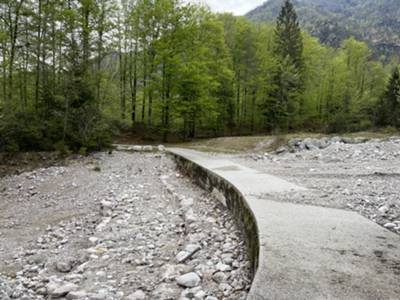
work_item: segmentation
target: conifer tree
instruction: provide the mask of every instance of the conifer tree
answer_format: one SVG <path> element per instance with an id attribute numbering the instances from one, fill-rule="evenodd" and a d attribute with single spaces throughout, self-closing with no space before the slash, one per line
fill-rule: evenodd
<path id="1" fill-rule="evenodd" d="M 265 105 L 265 116 L 268 118 L 267 122 L 269 129 L 280 129 L 289 130 L 295 126 L 294 122 L 296 115 L 301 109 L 302 104 L 301 97 L 301 93 L 303 89 L 303 41 L 297 15 L 293 6 L 290 0 L 286 0 L 277 19 L 274 38 L 275 43 L 274 52 L 278 60 L 279 64 L 274 77 L 274 89 Z"/>
<path id="2" fill-rule="evenodd" d="M 382 99 L 380 110 L 379 123 L 384 126 L 391 126 L 400 127 L 400 74 L 399 69 L 400 68 L 396 67 L 393 72 L 387 87 L 387 89 Z"/>
<path id="3" fill-rule="evenodd" d="M 284 4 L 277 19 L 276 27 L 275 32 L 275 54 L 283 60 L 289 59 L 291 63 L 295 65 L 298 70 L 300 71 L 303 65 L 303 40 L 297 14 L 295 10 L 293 5 L 290 0 L 285 0 Z"/>

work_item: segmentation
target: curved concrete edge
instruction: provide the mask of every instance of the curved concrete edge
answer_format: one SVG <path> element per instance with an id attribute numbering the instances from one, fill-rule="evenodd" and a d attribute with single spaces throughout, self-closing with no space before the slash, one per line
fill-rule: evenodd
<path id="1" fill-rule="evenodd" d="M 196 163 L 184 155 L 167 149 L 167 153 L 173 156 L 179 169 L 187 175 L 194 179 L 201 187 L 210 192 L 216 189 L 224 195 L 228 209 L 232 212 L 238 224 L 244 233 L 248 254 L 252 264 L 252 271 L 254 279 L 258 269 L 260 254 L 260 237 L 258 224 L 254 213 L 251 209 L 248 202 L 245 197 L 233 183 L 210 170 Z"/>
<path id="2" fill-rule="evenodd" d="M 326 299 L 399 299 L 400 291 L 399 281 L 400 277 L 400 268 L 399 236 L 366 219 L 356 212 L 338 209 L 276 201 L 274 194 L 305 190 L 282 179 L 240 165 L 228 160 L 192 150 L 176 148 L 168 149 L 175 158 L 179 167 L 207 190 L 219 189 L 221 194 L 216 197 L 224 201 L 244 230 L 249 256 L 253 262 L 253 280 L 247 300 Z"/>

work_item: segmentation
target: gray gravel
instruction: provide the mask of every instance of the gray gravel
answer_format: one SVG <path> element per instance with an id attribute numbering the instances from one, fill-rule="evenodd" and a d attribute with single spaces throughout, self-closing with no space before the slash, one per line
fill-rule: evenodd
<path id="1" fill-rule="evenodd" d="M 286 179 L 301 186 L 307 187 L 309 191 L 282 194 L 274 197 L 275 200 L 354 210 L 368 218 L 393 231 L 400 234 L 400 137 L 395 137 L 369 140 L 364 138 L 349 139 L 335 137 L 320 139 L 295 139 L 289 142 L 287 146 L 281 148 L 275 153 L 254 153 L 243 155 L 228 156 L 230 159 L 242 164 Z"/>
<path id="2" fill-rule="evenodd" d="M 160 153 L 137 153 L 115 152 L 111 155 L 101 153 L 85 158 L 80 158 L 65 167 L 50 167 L 0 179 L 0 299 L 89 299 L 94 300 L 133 299 L 245 299 L 250 286 L 251 277 L 242 236 L 229 213 L 219 202 L 180 175 L 169 158 Z"/>

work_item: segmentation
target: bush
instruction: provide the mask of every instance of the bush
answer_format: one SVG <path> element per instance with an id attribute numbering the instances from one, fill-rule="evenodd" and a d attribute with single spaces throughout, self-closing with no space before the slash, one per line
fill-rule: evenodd
<path id="1" fill-rule="evenodd" d="M 96 151 L 111 146 L 114 130 L 111 121 L 101 114 L 96 108 L 90 107 L 83 107 L 74 110 L 69 116 L 65 140 L 66 142 L 75 153 L 81 150 L 79 149 L 85 148 L 87 152 Z"/>
<path id="2" fill-rule="evenodd" d="M 61 140 L 61 141 L 56 142 L 54 145 L 54 149 L 62 155 L 70 155 L 71 153 L 70 149 L 69 148 L 65 143 L 65 142 Z"/>
<path id="3" fill-rule="evenodd" d="M 46 151 L 55 150 L 64 155 L 68 155 L 72 152 L 78 152 L 85 155 L 89 152 L 103 149 L 110 146 L 112 142 L 112 138 L 115 131 L 111 121 L 106 118 L 95 109 L 87 109 L 72 110 L 70 114 L 65 127 L 63 112 L 53 112 L 54 114 L 49 116 L 47 120 L 42 119 L 34 112 L 27 111 L 8 114 L 0 118 L 0 152 L 37 151 Z"/>
<path id="4" fill-rule="evenodd" d="M 39 120 L 37 116 L 30 112 L 19 112 L 17 113 L 8 115 L 0 119 L 0 151 L 5 152 L 30 151 L 31 150 L 49 150 L 48 146 L 52 144 L 45 138 L 45 124 Z"/>

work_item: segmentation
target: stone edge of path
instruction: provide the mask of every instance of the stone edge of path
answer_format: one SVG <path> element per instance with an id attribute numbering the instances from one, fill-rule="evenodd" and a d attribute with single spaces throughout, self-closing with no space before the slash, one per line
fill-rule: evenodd
<path id="1" fill-rule="evenodd" d="M 119 144 L 112 144 L 113 150 L 117 151 L 134 152 L 165 152 L 166 150 L 164 145 L 160 145 L 156 146 L 152 145 L 139 145 Z"/>
<path id="2" fill-rule="evenodd" d="M 233 183 L 210 170 L 194 162 L 188 158 L 171 150 L 167 150 L 167 154 L 171 155 L 176 162 L 179 169 L 184 173 L 196 181 L 197 184 L 204 189 L 210 192 L 214 192 L 216 190 L 223 195 L 225 204 L 230 211 L 232 212 L 237 223 L 244 232 L 247 249 L 247 252 L 251 261 L 253 280 L 257 275 L 257 270 L 258 268 L 260 255 L 259 254 L 260 248 L 259 229 L 257 220 L 245 197 Z"/>

